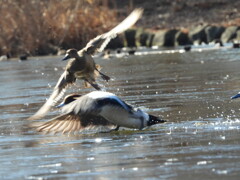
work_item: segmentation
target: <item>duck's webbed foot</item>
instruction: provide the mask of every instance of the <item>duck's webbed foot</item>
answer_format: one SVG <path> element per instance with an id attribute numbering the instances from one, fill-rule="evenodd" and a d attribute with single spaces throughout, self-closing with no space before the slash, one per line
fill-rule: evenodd
<path id="1" fill-rule="evenodd" d="M 90 82 L 89 80 L 85 79 L 85 82 L 89 83 L 91 86 L 97 90 L 101 90 L 100 86 L 95 82 Z"/>
<path id="2" fill-rule="evenodd" d="M 96 67 L 96 71 L 101 75 L 102 79 L 108 82 L 111 78 L 103 73 L 97 68 Z"/>
<path id="3" fill-rule="evenodd" d="M 99 72 L 103 80 L 107 81 L 108 82 L 111 78 L 108 76 L 100 72 Z"/>

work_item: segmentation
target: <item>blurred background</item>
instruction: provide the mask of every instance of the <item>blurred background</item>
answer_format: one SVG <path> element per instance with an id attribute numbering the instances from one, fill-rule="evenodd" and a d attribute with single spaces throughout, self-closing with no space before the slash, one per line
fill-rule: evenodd
<path id="1" fill-rule="evenodd" d="M 0 55 L 7 55 L 11 57 L 17 56 L 23 54 L 34 56 L 39 55 L 57 54 L 62 49 L 75 48 L 79 49 L 83 47 L 89 39 L 107 31 L 127 16 L 134 8 L 139 7 L 145 8 L 144 14 L 136 26 L 147 29 L 153 33 L 158 30 L 167 29 L 176 29 L 188 34 L 191 28 L 200 25 L 211 25 L 224 27 L 233 26 L 237 26 L 239 30 L 240 20 L 240 1 L 232 0 L 153 0 L 149 1 L 141 0 L 131 0 L 127 1 L 117 0 L 54 0 L 49 1 L 45 0 L 2 0 L 0 3 Z M 191 44 L 191 38 L 184 43 L 180 43 L 180 45 Z M 165 45 L 169 43 L 158 43 L 154 45 Z M 176 45 L 176 43 L 170 43 L 170 45 Z M 122 46 L 127 46 L 124 42 Z M 153 45 L 150 42 L 149 46 Z"/>

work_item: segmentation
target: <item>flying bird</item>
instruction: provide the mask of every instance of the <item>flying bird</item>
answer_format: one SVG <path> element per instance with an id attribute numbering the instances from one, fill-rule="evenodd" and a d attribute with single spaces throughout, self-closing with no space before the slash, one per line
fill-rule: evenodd
<path id="1" fill-rule="evenodd" d="M 57 102 L 61 99 L 65 92 L 67 87 L 73 84 L 78 79 L 84 80 L 85 86 L 88 87 L 90 83 L 90 85 L 99 91 L 101 89 L 97 83 L 96 84 L 96 79 L 99 74 L 105 80 L 107 81 L 111 78 L 101 72 L 100 71 L 100 66 L 95 64 L 94 60 L 92 56 L 97 52 L 102 52 L 107 45 L 111 39 L 115 38 L 118 34 L 123 32 L 135 24 L 142 15 L 143 9 L 139 8 L 134 10 L 131 14 L 118 25 L 114 28 L 108 32 L 97 36 L 97 37 L 89 41 L 85 47 L 79 51 L 72 49 L 67 50 L 66 55 L 63 60 L 69 60 L 63 73 L 60 77 L 55 87 L 54 88 L 53 92 L 49 98 L 41 108 L 32 116 L 28 119 L 30 120 L 39 119 L 45 116 L 52 106 L 56 105 Z"/>
<path id="2" fill-rule="evenodd" d="M 122 100 L 114 94 L 108 92 L 98 91 L 94 91 L 83 96 L 75 94 L 66 96 L 64 100 L 58 107 L 62 107 L 62 114 L 46 122 L 36 122 L 32 124 L 32 127 L 36 128 L 37 131 L 47 133 L 51 132 L 58 133 L 69 133 L 86 129 L 91 128 L 102 126 L 114 126 L 116 127 L 110 131 L 117 130 L 121 127 L 131 128 L 140 130 L 146 127 L 151 126 L 155 124 L 167 122 L 157 117 L 146 113 L 139 109 L 134 108 Z"/>

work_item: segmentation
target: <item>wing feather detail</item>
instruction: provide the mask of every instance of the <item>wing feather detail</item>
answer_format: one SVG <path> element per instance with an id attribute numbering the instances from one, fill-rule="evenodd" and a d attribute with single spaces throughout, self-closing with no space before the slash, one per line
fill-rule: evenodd
<path id="1" fill-rule="evenodd" d="M 94 127 L 101 126 L 112 126 L 114 125 L 102 117 L 100 116 L 96 116 L 90 115 L 82 117 L 79 116 L 72 113 L 68 113 L 56 117 L 46 122 L 35 122 L 31 124 L 31 127 L 35 128 L 37 131 L 47 133 L 51 133 L 49 132 L 56 133 L 73 133 L 77 131 L 81 132 L 82 130 L 87 129 L 93 129 Z"/>
<path id="2" fill-rule="evenodd" d="M 110 40 L 114 38 L 119 34 L 125 31 L 135 24 L 140 17 L 141 17 L 143 13 L 143 9 L 141 8 L 137 8 L 125 19 L 119 24 L 111 30 L 108 32 L 98 36 L 95 38 L 89 41 L 89 42 L 84 49 L 85 50 L 90 54 L 94 54 L 96 52 L 102 52 L 107 45 L 110 41 Z"/>
<path id="3" fill-rule="evenodd" d="M 70 74 L 66 71 L 64 71 L 64 72 L 59 79 L 55 87 L 54 88 L 53 92 L 50 96 L 49 98 L 45 103 L 34 115 L 27 119 L 30 120 L 34 120 L 42 118 L 47 114 L 52 107 L 56 105 L 56 104 L 63 96 L 66 90 L 67 86 L 75 82 L 76 79 L 75 79 L 74 75 Z"/>

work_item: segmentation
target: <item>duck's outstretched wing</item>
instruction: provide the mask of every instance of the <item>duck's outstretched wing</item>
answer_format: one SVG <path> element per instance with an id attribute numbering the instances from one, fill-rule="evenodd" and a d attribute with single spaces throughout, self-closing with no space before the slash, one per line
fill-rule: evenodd
<path id="1" fill-rule="evenodd" d="M 90 54 L 94 54 L 96 52 L 100 52 L 104 50 L 104 49 L 110 41 L 112 39 L 116 37 L 117 35 L 118 34 L 123 32 L 135 24 L 140 17 L 142 16 L 143 10 L 144 9 L 139 8 L 137 9 L 136 9 L 125 19 L 118 25 L 114 28 L 108 32 L 98 36 L 90 41 L 83 50 L 84 50 Z"/>
<path id="2" fill-rule="evenodd" d="M 35 128 L 37 131 L 47 133 L 51 133 L 49 132 L 56 133 L 70 133 L 78 131 L 79 132 L 85 129 L 93 129 L 100 125 L 103 126 L 107 126 L 111 127 L 115 126 L 101 116 L 96 116 L 92 115 L 82 116 L 76 115 L 73 113 L 68 113 L 56 117 L 46 122 L 42 122 L 34 123 L 31 124 L 31 127 Z"/>
<path id="3" fill-rule="evenodd" d="M 70 84 L 74 83 L 76 80 L 73 74 L 68 73 L 70 72 L 64 71 L 64 72 L 59 79 L 55 87 L 54 88 L 53 92 L 49 98 L 45 103 L 34 115 L 27 119 L 30 120 L 34 120 L 39 119 L 45 116 L 51 108 L 52 106 L 56 105 L 57 102 L 61 99 L 65 92 L 67 86 Z"/>

